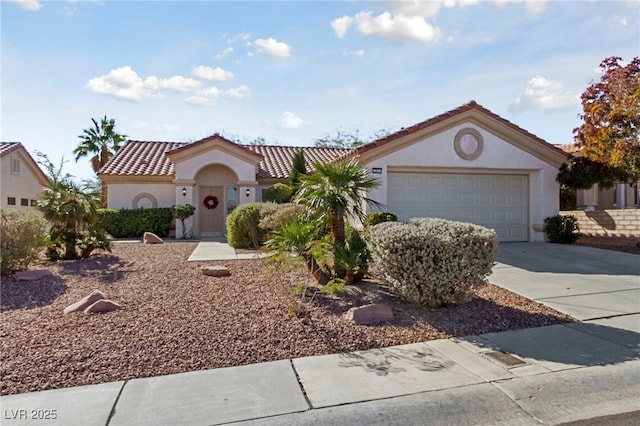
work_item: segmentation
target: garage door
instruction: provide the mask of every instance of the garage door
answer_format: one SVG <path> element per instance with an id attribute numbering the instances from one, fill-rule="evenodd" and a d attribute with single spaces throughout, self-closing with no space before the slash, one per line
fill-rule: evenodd
<path id="1" fill-rule="evenodd" d="M 436 217 L 478 224 L 495 230 L 500 241 L 528 241 L 528 175 L 444 174 L 420 173 L 395 173 L 388 174 L 388 211 L 395 213 L 401 221 L 414 217 Z"/>

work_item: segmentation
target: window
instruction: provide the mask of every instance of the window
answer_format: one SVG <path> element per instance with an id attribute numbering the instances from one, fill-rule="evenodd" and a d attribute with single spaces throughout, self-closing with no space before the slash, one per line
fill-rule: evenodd
<path id="1" fill-rule="evenodd" d="M 37 206 L 37 200 L 33 199 L 31 199 L 30 202 L 30 206 L 34 207 Z"/>
<path id="2" fill-rule="evenodd" d="M 29 206 L 29 200 L 25 198 L 21 198 L 21 206 Z"/>
<path id="3" fill-rule="evenodd" d="M 8 197 L 7 200 L 7 204 L 10 205 L 14 205 L 15 207 L 16 203 L 16 198 L 14 197 Z"/>
<path id="4" fill-rule="evenodd" d="M 227 187 L 226 192 L 227 214 L 229 214 L 237 207 L 238 203 L 238 198 L 237 189 L 234 187 Z"/>
<path id="5" fill-rule="evenodd" d="M 11 173 L 14 174 L 20 174 L 21 163 L 19 158 L 13 157 L 11 159 Z"/>

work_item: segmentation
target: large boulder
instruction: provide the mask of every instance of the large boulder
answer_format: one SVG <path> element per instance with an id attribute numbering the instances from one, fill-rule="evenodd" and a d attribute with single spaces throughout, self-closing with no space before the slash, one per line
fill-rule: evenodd
<path id="1" fill-rule="evenodd" d="M 121 308 L 122 306 L 110 300 L 106 299 L 100 299 L 85 309 L 84 312 L 85 314 L 110 312 Z"/>
<path id="2" fill-rule="evenodd" d="M 17 281 L 33 281 L 38 280 L 44 277 L 51 276 L 53 275 L 49 270 L 45 269 L 40 269 L 36 270 L 23 271 L 15 272 L 15 277 Z"/>
<path id="3" fill-rule="evenodd" d="M 393 313 L 391 309 L 388 305 L 380 304 L 372 304 L 363 306 L 350 308 L 345 317 L 357 325 L 369 325 L 384 322 L 393 319 Z"/>
<path id="4" fill-rule="evenodd" d="M 227 267 L 218 265 L 213 265 L 215 266 L 202 266 L 201 269 L 202 273 L 207 276 L 220 277 L 228 276 L 231 274 L 230 273 Z"/>
<path id="5" fill-rule="evenodd" d="M 164 242 L 162 239 L 155 234 L 150 232 L 145 232 L 143 235 L 143 243 L 146 244 L 163 244 Z"/>
<path id="6" fill-rule="evenodd" d="M 72 312 L 85 311 L 88 307 L 92 305 L 99 300 L 106 299 L 105 294 L 98 290 L 94 290 L 91 294 L 68 306 L 64 310 L 64 314 L 68 314 Z"/>

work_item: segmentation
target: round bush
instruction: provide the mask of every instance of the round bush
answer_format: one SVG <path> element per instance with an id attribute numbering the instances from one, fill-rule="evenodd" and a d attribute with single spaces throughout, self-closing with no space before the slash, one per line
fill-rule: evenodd
<path id="1" fill-rule="evenodd" d="M 43 218 L 32 212 L 9 209 L 5 210 L 3 209 L 0 213 L 1 222 L 0 249 L 0 274 L 7 275 L 19 270 L 26 269 L 32 262 L 36 260 L 45 244 L 46 232 L 46 223 Z"/>
<path id="2" fill-rule="evenodd" d="M 366 214 L 363 224 L 366 227 L 368 227 L 376 225 L 380 223 L 389 222 L 393 222 L 397 221 L 397 215 L 387 212 L 370 212 Z"/>
<path id="3" fill-rule="evenodd" d="M 241 205 L 234 209 L 232 213 L 228 215 L 226 220 L 227 238 L 228 243 L 234 248 L 240 248 L 255 249 L 259 248 L 264 236 L 262 231 L 259 226 L 260 220 L 260 209 L 265 203 L 254 202 Z"/>
<path id="4" fill-rule="evenodd" d="M 371 272 L 382 283 L 390 287 L 393 292 L 408 301 L 432 307 L 437 307 L 451 303 L 465 302 L 470 300 L 474 289 L 484 286 L 493 266 L 497 247 L 497 239 L 494 231 L 477 225 L 440 219 L 421 218 L 412 220 L 408 223 L 388 222 L 382 223 L 369 228 L 367 238 L 373 261 Z"/>

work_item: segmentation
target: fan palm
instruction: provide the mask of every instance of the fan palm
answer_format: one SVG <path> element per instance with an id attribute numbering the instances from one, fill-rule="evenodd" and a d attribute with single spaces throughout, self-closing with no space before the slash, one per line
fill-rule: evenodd
<path id="1" fill-rule="evenodd" d="M 91 156 L 90 160 L 93 170 L 97 173 L 120 147 L 122 142 L 126 139 L 126 135 L 115 132 L 115 119 L 109 119 L 105 116 L 100 120 L 100 124 L 95 118 L 91 119 L 93 126 L 83 130 L 83 134 L 78 136 L 81 140 L 80 144 L 73 150 L 76 162 L 81 158 Z"/>
<path id="2" fill-rule="evenodd" d="M 91 119 L 93 126 L 89 128 L 83 129 L 83 134 L 78 136 L 81 140 L 80 144 L 73 150 L 76 162 L 81 158 L 91 156 L 90 160 L 94 172 L 97 173 L 107 162 L 120 147 L 122 142 L 126 140 L 126 135 L 118 133 L 114 130 L 116 124 L 114 119 L 109 119 L 105 116 L 100 120 L 100 124 L 95 118 Z M 106 208 L 106 186 L 102 182 L 102 206 Z"/>
<path id="3" fill-rule="evenodd" d="M 366 206 L 381 206 L 381 204 L 367 197 L 365 192 L 379 186 L 379 182 L 370 176 L 367 170 L 354 159 L 345 158 L 335 162 L 322 164 L 318 163 L 314 165 L 315 169 L 314 173 L 302 177 L 300 186 L 294 200 L 303 203 L 307 206 L 310 218 L 317 220 L 321 223 L 327 223 L 331 234 L 334 255 L 338 255 L 344 247 L 345 239 L 345 218 L 350 216 L 363 220 L 366 213 Z M 336 275 L 340 278 L 344 278 L 346 271 L 342 266 L 336 266 Z"/>

